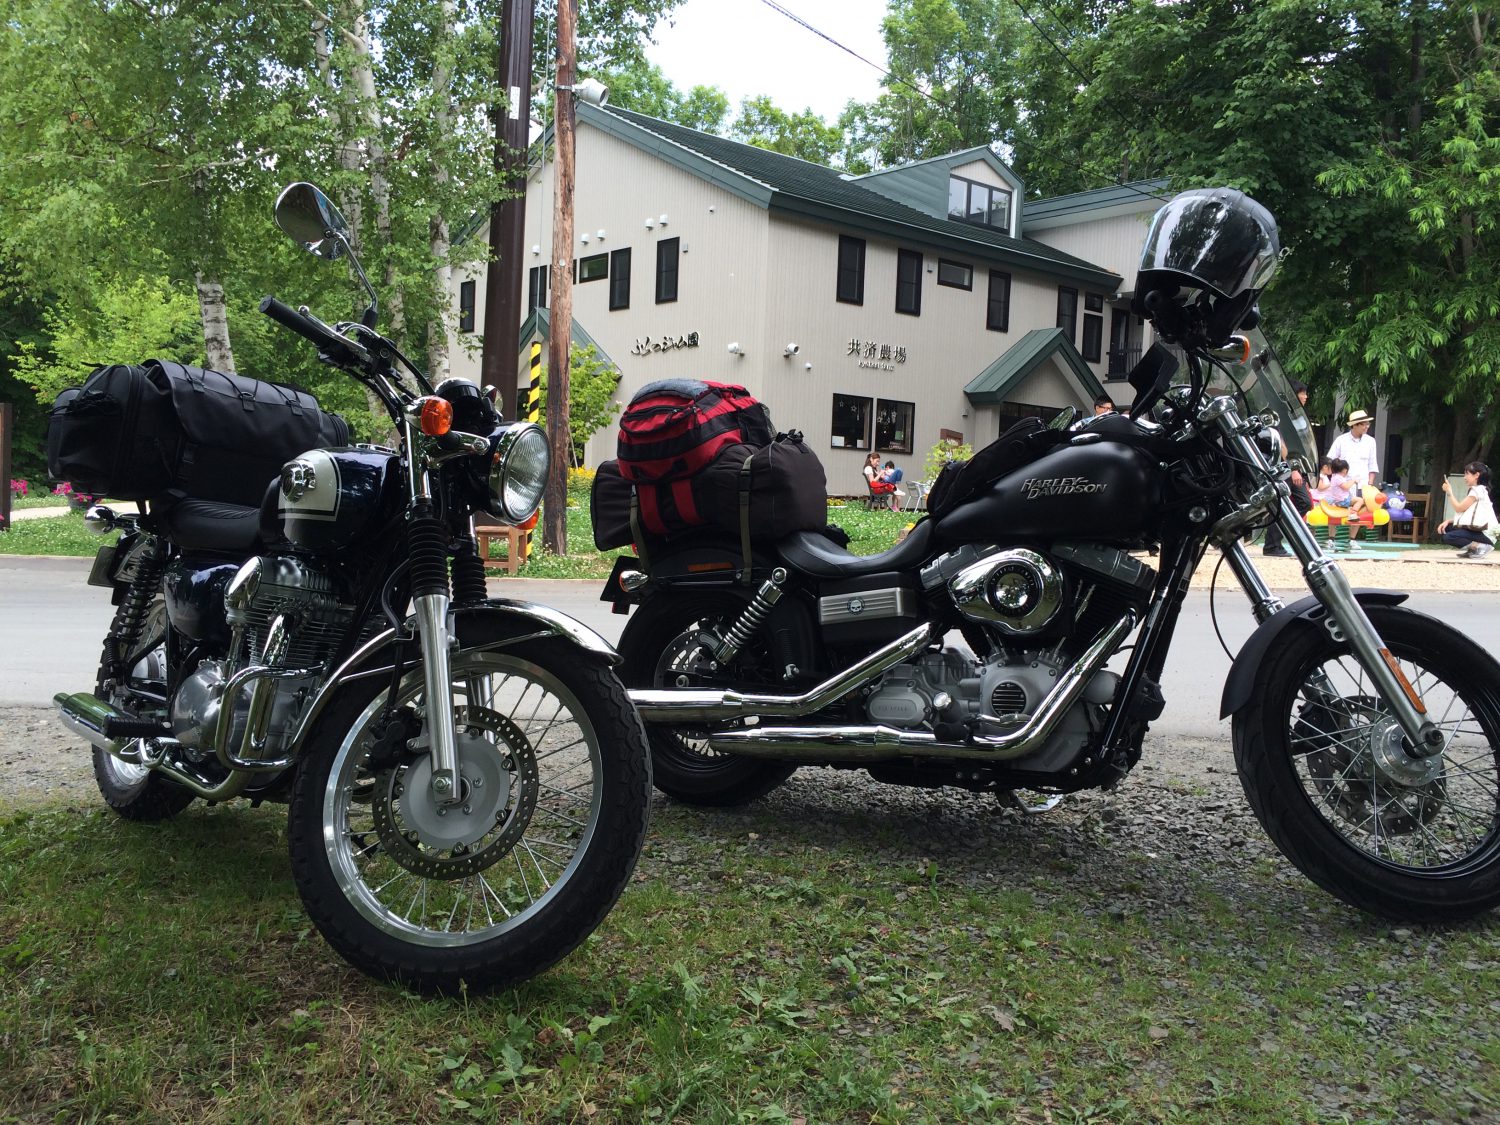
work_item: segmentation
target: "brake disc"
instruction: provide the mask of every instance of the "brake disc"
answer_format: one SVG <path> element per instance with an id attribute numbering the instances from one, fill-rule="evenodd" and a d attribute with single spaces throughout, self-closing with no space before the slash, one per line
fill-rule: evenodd
<path id="1" fill-rule="evenodd" d="M 455 710 L 460 802 L 440 806 L 431 792 L 432 761 L 425 752 L 376 775 L 372 804 L 374 823 L 384 851 L 403 868 L 427 878 L 460 879 L 486 869 L 509 853 L 529 825 L 538 798 L 538 770 L 532 745 L 520 729 L 505 715 L 472 705 Z"/>

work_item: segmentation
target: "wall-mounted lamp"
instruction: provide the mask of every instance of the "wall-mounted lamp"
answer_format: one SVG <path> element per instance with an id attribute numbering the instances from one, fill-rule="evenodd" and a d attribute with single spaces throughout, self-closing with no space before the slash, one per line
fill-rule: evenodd
<path id="1" fill-rule="evenodd" d="M 655 225 L 654 219 L 648 215 L 644 221 L 644 225 L 647 230 L 653 229 Z"/>
<path id="2" fill-rule="evenodd" d="M 716 208 L 713 206 L 708 206 L 708 211 L 711 215 L 716 212 Z"/>
<path id="3" fill-rule="evenodd" d="M 590 241 L 590 235 L 586 232 L 580 233 L 580 240 L 583 244 L 587 245 Z"/>
<path id="4" fill-rule="evenodd" d="M 608 100 L 608 87 L 596 79 L 592 78 L 587 78 L 572 85 L 558 85 L 556 89 L 572 91 L 577 99 L 593 105 L 604 105 Z"/>
<path id="5" fill-rule="evenodd" d="M 599 241 L 604 241 L 606 237 L 606 233 L 605 229 L 599 229 L 596 233 L 596 239 Z"/>
<path id="6" fill-rule="evenodd" d="M 669 217 L 666 213 L 660 215 L 658 221 L 660 225 L 664 227 L 668 225 Z"/>
<path id="7" fill-rule="evenodd" d="M 746 354 L 738 342 L 731 342 L 727 348 L 728 353 L 737 356 L 742 357 Z"/>
<path id="8" fill-rule="evenodd" d="M 783 353 L 784 358 L 790 358 L 799 353 L 800 349 L 799 345 L 795 343 L 789 343 L 785 345 Z"/>
<path id="9" fill-rule="evenodd" d="M 539 244 L 533 244 L 531 248 L 531 252 L 534 256 L 540 254 L 540 248 Z"/>
<path id="10" fill-rule="evenodd" d="M 811 371 L 813 368 L 813 364 L 810 362 L 806 362 L 803 368 L 807 371 Z"/>

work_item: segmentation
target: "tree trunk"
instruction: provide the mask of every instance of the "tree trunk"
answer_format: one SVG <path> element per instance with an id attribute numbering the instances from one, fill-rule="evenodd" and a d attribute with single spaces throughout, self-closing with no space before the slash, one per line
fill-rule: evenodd
<path id="1" fill-rule="evenodd" d="M 1454 438 L 1458 411 L 1446 404 L 1442 404 L 1434 410 L 1432 419 L 1433 431 L 1432 456 L 1429 466 L 1428 501 L 1429 534 L 1435 533 L 1436 526 L 1443 520 L 1445 502 L 1442 486 L 1454 461 Z"/>
<path id="2" fill-rule="evenodd" d="M 557 13 L 557 73 L 555 97 L 554 226 L 546 427 L 552 458 L 546 490 L 543 528 L 545 549 L 559 555 L 567 554 L 567 471 L 571 441 L 569 421 L 570 381 L 569 357 L 571 333 L 575 105 L 572 87 L 576 80 L 575 36 L 576 16 L 573 0 L 560 0 Z"/>
<path id="3" fill-rule="evenodd" d="M 200 308 L 205 346 L 205 364 L 209 369 L 232 374 L 236 371 L 228 328 L 226 302 L 223 287 L 219 281 L 207 278 L 200 272 L 195 274 L 195 282 Z"/>
<path id="4" fill-rule="evenodd" d="M 441 25 L 436 34 L 436 64 L 433 78 L 434 120 L 437 142 L 431 147 L 434 155 L 432 175 L 437 190 L 438 208 L 429 218 L 430 249 L 435 263 L 433 282 L 438 301 L 438 313 L 428 325 L 428 374 L 434 385 L 451 374 L 448 341 L 448 312 L 451 301 L 450 290 L 452 270 L 449 263 L 450 235 L 447 218 L 441 210 L 450 176 L 443 154 L 447 151 L 445 142 L 451 131 L 451 73 L 447 52 L 451 49 L 454 14 L 453 0 L 441 0 Z"/>

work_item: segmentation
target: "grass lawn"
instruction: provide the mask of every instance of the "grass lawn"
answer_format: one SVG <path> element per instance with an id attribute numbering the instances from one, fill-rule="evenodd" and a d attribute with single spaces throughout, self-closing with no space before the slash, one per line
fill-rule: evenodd
<path id="1" fill-rule="evenodd" d="M 52 811 L 0 820 L 0 1121 L 216 1121 L 751 1122 L 1396 1122 L 1500 1113 L 1500 1045 L 1495 1036 L 1500 944 L 1494 925 L 1394 932 L 1343 909 L 1269 857 L 1220 873 L 1189 872 L 1183 893 L 1144 907 L 1165 865 L 1156 855 L 1113 846 L 1105 834 L 1067 855 L 1046 819 L 966 831 L 906 800 L 869 815 L 821 802 L 817 782 L 792 782 L 776 806 L 718 813 L 660 802 L 636 881 L 588 944 L 542 978 L 496 997 L 423 998 L 347 969 L 310 928 L 290 880 L 281 810 L 197 806 L 166 826 L 132 825 L 103 810 Z M 1234 905 L 1220 891 L 1227 880 L 1248 888 Z"/>
<path id="2" fill-rule="evenodd" d="M 540 533 L 533 534 L 534 551 L 520 573 L 525 577 L 603 579 L 610 573 L 615 557 L 625 551 L 598 552 L 594 547 L 587 490 L 576 488 L 571 491 L 568 521 L 570 552 L 568 556 L 551 555 L 540 549 Z M 0 554 L 92 556 L 103 542 L 113 542 L 113 535 L 101 538 L 86 530 L 81 512 L 61 516 L 17 522 L 11 530 L 0 534 Z M 865 510 L 863 506 L 850 504 L 830 509 L 830 520 L 845 528 L 851 536 L 850 549 L 858 554 L 872 554 L 889 548 L 902 527 L 915 518 L 909 514 Z M 120 511 L 134 511 L 133 505 L 119 505 Z M 504 573 L 496 568 L 491 573 Z"/>

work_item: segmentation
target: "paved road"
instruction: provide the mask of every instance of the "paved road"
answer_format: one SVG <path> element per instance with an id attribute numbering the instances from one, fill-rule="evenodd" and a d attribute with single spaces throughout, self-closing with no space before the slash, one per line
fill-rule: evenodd
<path id="1" fill-rule="evenodd" d="M 85 585 L 90 559 L 50 560 L 0 556 L 0 705 L 46 705 L 59 690 L 86 690 L 92 683 L 101 641 L 111 616 L 110 592 Z M 1230 663 L 1214 636 L 1207 593 L 1195 591 L 1190 595 L 1168 664 L 1163 686 L 1168 709 L 1154 730 L 1167 735 L 1213 736 L 1228 733 L 1218 719 L 1219 697 Z M 536 600 L 561 608 L 615 642 L 626 618 L 612 614 L 598 599 L 599 584 L 591 581 L 495 580 L 490 580 L 493 593 Z M 1500 651 L 1500 594 L 1452 594 L 1417 592 L 1411 595 L 1410 606 L 1460 626 L 1493 651 Z M 1216 598 L 1220 624 L 1230 648 L 1236 650 L 1253 629 L 1247 606 L 1232 587 Z"/>

